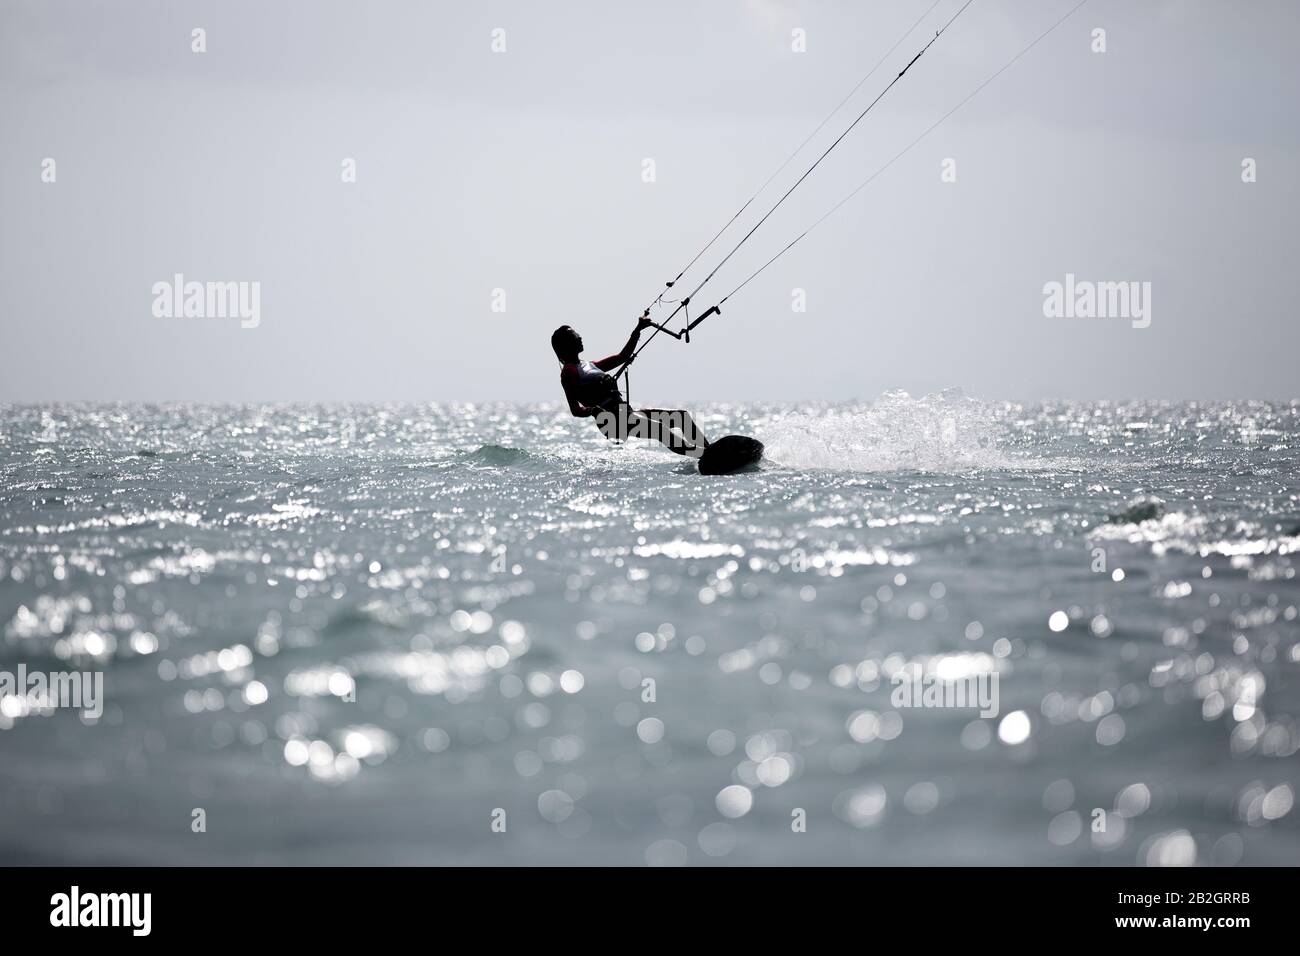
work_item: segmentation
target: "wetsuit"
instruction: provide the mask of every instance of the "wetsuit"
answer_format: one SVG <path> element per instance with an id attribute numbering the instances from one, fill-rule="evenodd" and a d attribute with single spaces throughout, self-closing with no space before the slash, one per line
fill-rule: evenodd
<path id="1" fill-rule="evenodd" d="M 561 383 L 567 395 L 575 396 L 580 404 L 613 412 L 623 403 L 623 398 L 617 386 L 617 381 L 596 363 L 588 361 L 563 365 L 561 372 Z M 601 364 L 608 364 L 618 361 L 618 355 L 601 360 Z"/>

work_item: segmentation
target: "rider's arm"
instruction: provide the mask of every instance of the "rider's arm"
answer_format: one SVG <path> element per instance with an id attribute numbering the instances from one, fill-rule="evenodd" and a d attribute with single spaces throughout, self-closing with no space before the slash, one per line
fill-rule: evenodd
<path id="1" fill-rule="evenodd" d="M 604 371 L 609 371 L 630 361 L 636 349 L 642 329 L 652 324 L 650 319 L 643 315 L 638 320 L 637 325 L 626 344 L 620 352 L 614 355 L 608 356 L 593 363 L 598 368 Z"/>
<path id="2" fill-rule="evenodd" d="M 571 414 L 575 417 L 591 417 L 597 410 L 592 407 L 584 405 L 576 398 L 576 387 L 578 378 L 576 373 L 571 373 L 567 368 L 561 372 L 561 381 Z"/>

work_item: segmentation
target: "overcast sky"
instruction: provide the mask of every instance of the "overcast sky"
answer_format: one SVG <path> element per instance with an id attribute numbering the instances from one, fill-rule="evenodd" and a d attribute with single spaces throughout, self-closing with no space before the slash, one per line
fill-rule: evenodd
<path id="1" fill-rule="evenodd" d="M 559 400 L 558 371 L 548 336 L 559 323 L 579 328 L 593 358 L 618 349 L 641 310 L 934 0 L 746 0 L 442 2 L 0 1 L 0 400 Z M 919 394 L 952 386 L 989 398 L 1297 398 L 1296 266 L 1300 160 L 1300 4 L 1292 0 L 1092 0 L 728 303 L 686 346 L 660 336 L 633 371 L 637 401 L 872 398 L 891 387 Z M 977 0 L 696 298 L 710 305 L 982 83 L 1075 4 L 1075 0 Z M 1043 316 L 1044 285 L 1070 273 L 1087 280 L 1151 282 L 1151 323 Z M 188 280 L 260 282 L 260 324 L 246 330 L 236 318 L 156 318 L 153 285 L 179 272 Z M 877 93 L 963 0 L 944 0 L 752 208 L 760 213 Z M 684 280 L 699 279 L 744 232 L 733 228 Z M 1255 158 L 1258 182 L 1242 183 L 1243 158 Z M 191 51 L 193 29 L 206 31 L 206 53 Z M 806 290 L 806 312 L 792 311 L 793 289 Z M 341 181 L 346 158 L 356 161 L 356 183 Z M 1106 30 L 1106 53 L 1093 52 L 1095 28 Z M 957 182 L 941 181 L 946 158 L 955 160 Z M 794 29 L 806 31 L 806 53 L 792 50 Z M 505 290 L 505 312 L 493 311 L 493 290 Z"/>

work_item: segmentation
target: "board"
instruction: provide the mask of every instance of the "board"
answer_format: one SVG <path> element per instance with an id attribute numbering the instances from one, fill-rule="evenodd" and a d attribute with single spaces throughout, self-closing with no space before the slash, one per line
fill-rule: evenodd
<path id="1" fill-rule="evenodd" d="M 698 462 L 699 472 L 706 475 L 718 475 L 732 473 L 755 465 L 761 460 L 764 450 L 763 443 L 749 436 L 735 435 L 727 435 L 712 442 L 703 452 Z"/>

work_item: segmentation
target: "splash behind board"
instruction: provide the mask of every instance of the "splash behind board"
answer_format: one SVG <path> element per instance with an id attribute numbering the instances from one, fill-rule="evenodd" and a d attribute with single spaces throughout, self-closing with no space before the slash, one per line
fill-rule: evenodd
<path id="1" fill-rule="evenodd" d="M 707 475 L 729 474 L 755 465 L 761 460 L 764 450 L 763 443 L 751 437 L 738 435 L 728 435 L 714 441 L 703 452 L 699 460 L 699 473 Z"/>

